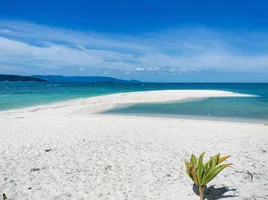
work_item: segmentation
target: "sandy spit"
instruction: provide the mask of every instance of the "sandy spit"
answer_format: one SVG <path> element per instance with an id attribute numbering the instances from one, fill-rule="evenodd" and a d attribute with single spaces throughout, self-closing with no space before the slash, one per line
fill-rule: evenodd
<path id="1" fill-rule="evenodd" d="M 107 199 L 111 200 L 142 199 L 191 200 L 198 199 L 192 188 L 192 183 L 185 173 L 183 160 L 189 158 L 192 153 L 199 154 L 206 150 L 206 159 L 219 152 L 223 154 L 233 156 L 228 160 L 234 165 L 225 170 L 208 185 L 209 189 L 206 196 L 208 200 L 225 198 L 239 200 L 263 200 L 268 198 L 268 126 L 263 124 L 193 120 L 185 119 L 163 118 L 128 116 L 99 115 L 95 113 L 111 108 L 119 104 L 130 103 L 175 101 L 196 98 L 238 96 L 248 96 L 245 95 L 222 91 L 162 91 L 116 94 L 64 102 L 24 109 L 0 112 L 0 193 L 5 193 L 10 200 L 66 200 Z"/>

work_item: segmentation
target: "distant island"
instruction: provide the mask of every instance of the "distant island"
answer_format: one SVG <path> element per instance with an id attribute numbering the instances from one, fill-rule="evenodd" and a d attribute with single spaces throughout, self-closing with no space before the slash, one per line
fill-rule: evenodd
<path id="1" fill-rule="evenodd" d="M 76 82 L 93 83 L 98 82 L 98 83 L 102 82 L 121 83 L 138 83 L 141 81 L 133 80 L 124 80 L 110 77 L 94 76 L 70 76 L 52 75 L 34 75 L 31 77 L 37 78 L 48 81 L 49 82 Z"/>
<path id="2" fill-rule="evenodd" d="M 0 74 L 0 81 L 10 81 L 14 82 L 19 81 L 27 82 L 28 80 L 28 82 L 32 81 L 37 82 L 45 82 L 47 81 L 36 77 L 27 76 L 13 75 L 8 75 Z"/>
<path id="3" fill-rule="evenodd" d="M 36 75 L 28 76 L 12 75 L 8 75 L 0 74 L 0 81 L 25 81 L 48 82 L 58 82 L 56 83 L 65 82 L 63 83 L 71 82 L 76 83 L 74 82 L 87 83 L 138 83 L 141 81 L 133 80 L 124 80 L 110 77 L 92 76 L 70 76 L 50 75 Z"/>

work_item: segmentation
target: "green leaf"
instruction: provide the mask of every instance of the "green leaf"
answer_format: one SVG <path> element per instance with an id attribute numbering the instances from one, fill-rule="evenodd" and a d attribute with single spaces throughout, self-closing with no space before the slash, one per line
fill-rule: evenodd
<path id="1" fill-rule="evenodd" d="M 220 154 L 218 154 L 216 155 L 211 158 L 212 162 L 211 166 L 209 167 L 214 168 L 217 164 L 218 166 L 219 157 L 220 159 Z"/>
<path id="2" fill-rule="evenodd" d="M 220 153 L 216 154 L 215 156 L 217 159 L 217 166 L 219 163 L 218 164 L 220 157 Z"/>
<path id="3" fill-rule="evenodd" d="M 224 161 L 230 157 L 231 156 L 225 156 L 220 158 L 219 159 L 218 164 L 222 163 Z"/>
<path id="4" fill-rule="evenodd" d="M 197 178 L 199 183 L 201 183 L 204 170 L 203 162 L 203 158 L 205 153 L 204 151 L 200 156 L 198 161 L 197 170 Z"/>
<path id="5" fill-rule="evenodd" d="M 190 159 L 190 163 L 193 164 L 195 164 L 197 161 L 197 159 L 195 155 L 193 154 L 192 154 Z"/>
<path id="6" fill-rule="evenodd" d="M 222 164 L 224 165 L 220 165 L 212 169 L 204 176 L 202 181 L 201 184 L 203 186 L 210 182 L 213 178 L 219 174 L 223 169 L 231 165 L 232 164 Z"/>
<path id="7" fill-rule="evenodd" d="M 207 171 L 210 167 L 211 168 L 212 163 L 212 159 L 211 159 L 205 163 L 204 166 L 206 169 Z"/>

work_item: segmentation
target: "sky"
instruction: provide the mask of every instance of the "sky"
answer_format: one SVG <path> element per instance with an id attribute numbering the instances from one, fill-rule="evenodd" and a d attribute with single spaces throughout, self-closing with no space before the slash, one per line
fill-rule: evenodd
<path id="1" fill-rule="evenodd" d="M 185 1 L 175 0 L 115 0 L 111 1 L 93 0 L 78 0 L 74 1 L 52 0 L 41 1 L 37 0 L 2 0 L 0 4 L 0 74 L 40 75 L 93 76 L 108 76 L 125 79 L 137 79 L 143 81 L 170 82 L 268 82 L 268 2 L 264 0 L 202 0 L 189 0 Z"/>

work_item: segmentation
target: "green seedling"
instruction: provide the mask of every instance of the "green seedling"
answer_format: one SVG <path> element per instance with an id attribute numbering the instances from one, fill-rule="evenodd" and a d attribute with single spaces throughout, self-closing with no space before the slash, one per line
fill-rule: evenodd
<path id="1" fill-rule="evenodd" d="M 210 158 L 210 160 L 204 164 L 203 159 L 205 152 L 203 152 L 198 159 L 197 159 L 195 155 L 191 154 L 190 162 L 185 161 L 186 171 L 186 172 L 191 179 L 198 188 L 200 196 L 200 200 L 204 200 L 204 189 L 209 182 L 213 179 L 225 168 L 231 165 L 232 164 L 220 164 L 224 161 L 230 157 L 231 156 L 228 156 L 220 157 L 220 153 Z"/>

